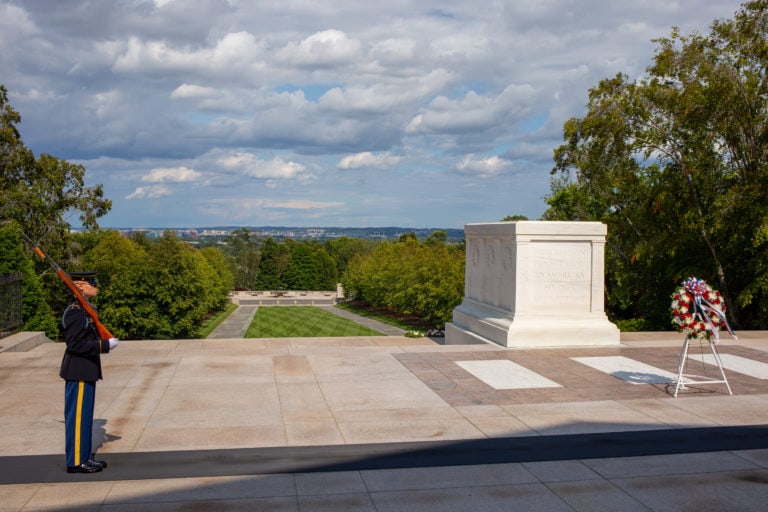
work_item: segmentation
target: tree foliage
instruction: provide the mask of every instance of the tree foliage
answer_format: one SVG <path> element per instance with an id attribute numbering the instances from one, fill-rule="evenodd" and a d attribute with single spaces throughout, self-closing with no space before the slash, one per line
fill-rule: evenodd
<path id="1" fill-rule="evenodd" d="M 246 228 L 241 228 L 232 232 L 227 241 L 230 246 L 232 273 L 235 277 L 235 289 L 252 290 L 258 288 L 258 282 L 260 255 L 260 250 L 259 239 L 255 236 Z"/>
<path id="2" fill-rule="evenodd" d="M 417 316 L 439 328 L 452 318 L 453 309 L 463 300 L 465 259 L 461 246 L 446 244 L 440 240 L 440 235 L 422 243 L 415 237 L 404 235 L 397 243 L 382 242 L 368 255 L 357 255 L 351 259 L 341 280 L 346 298 L 365 301 L 375 307 L 384 308 L 394 313 Z"/>
<path id="3" fill-rule="evenodd" d="M 312 251 L 317 277 L 313 287 L 307 289 L 310 290 L 335 290 L 338 283 L 338 273 L 336 261 L 328 253 L 324 247 L 317 243 L 311 243 L 310 247 Z"/>
<path id="4" fill-rule="evenodd" d="M 318 267 L 311 248 L 305 244 L 293 244 L 289 254 L 288 266 L 282 276 L 281 282 L 282 287 L 293 290 L 308 290 L 319 289 L 318 282 Z"/>
<path id="5" fill-rule="evenodd" d="M 276 242 L 270 237 L 263 241 L 258 266 L 258 272 L 255 289 L 268 290 L 276 290 L 282 288 L 282 275 L 285 270 L 287 257 L 285 252 L 281 245 Z"/>
<path id="6" fill-rule="evenodd" d="M 226 304 L 226 299 L 230 291 L 234 290 L 234 276 L 228 264 L 227 258 L 222 252 L 215 248 L 211 247 L 207 247 L 200 250 L 201 255 L 207 260 L 216 274 L 216 279 L 213 285 L 212 296 L 216 298 L 213 303 L 215 309 L 223 308 Z"/>
<path id="7" fill-rule="evenodd" d="M 35 157 L 32 151 L 25 147 L 16 126 L 22 118 L 10 105 L 6 88 L 0 84 L 0 220 L 15 220 L 30 237 L 47 247 L 49 253 L 58 255 L 66 245 L 70 226 L 68 219 L 73 214 L 77 214 L 83 227 L 98 227 L 97 219 L 111 210 L 111 201 L 103 197 L 102 185 L 85 186 L 85 168 L 45 154 Z"/>
<path id="8" fill-rule="evenodd" d="M 43 247 L 49 255 L 66 268 L 72 261 L 69 218 L 76 214 L 83 226 L 93 228 L 98 227 L 97 220 L 110 210 L 111 202 L 103 196 L 102 185 L 86 186 L 85 181 L 85 168 L 47 154 L 37 157 L 24 145 L 17 128 L 22 116 L 8 103 L 8 90 L 0 84 L 0 223 L 12 223 Z M 25 270 L 26 264 L 23 260 L 16 260 L 24 276 L 23 282 L 25 329 L 44 330 L 49 337 L 58 338 L 57 321 L 52 321 L 50 315 L 72 297 L 62 288 L 59 278 L 52 273 L 48 262 L 42 262 L 35 257 L 33 264 L 38 274 L 38 280 L 31 279 Z M 44 300 L 48 306 L 41 304 L 38 300 Z"/>
<path id="9" fill-rule="evenodd" d="M 342 237 L 337 239 L 324 242 L 324 248 L 328 254 L 335 262 L 337 274 L 342 276 L 347 268 L 348 263 L 354 256 L 370 254 L 378 243 L 377 241 L 367 240 L 356 238 Z"/>
<path id="10" fill-rule="evenodd" d="M 38 276 L 35 271 L 33 262 L 23 250 L 21 231 L 15 223 L 11 223 L 4 225 L 0 225 L 0 275 L 13 274 L 18 272 L 22 273 L 22 330 L 29 331 L 44 331 L 49 338 L 54 339 L 58 338 L 58 327 L 57 323 L 58 315 L 54 314 L 47 301 L 45 291 Z"/>
<path id="11" fill-rule="evenodd" d="M 268 237 L 262 243 L 255 289 L 268 290 L 288 289 L 293 290 L 335 290 L 338 279 L 337 262 L 329 255 L 324 246 L 316 242 L 306 241 L 297 241 L 289 239 L 279 243 Z"/>
<path id="12" fill-rule="evenodd" d="M 91 249 L 83 255 L 83 265 L 99 272 L 100 292 L 96 299 L 101 319 L 117 337 L 125 339 L 169 339 L 194 337 L 207 315 L 223 308 L 228 299 L 234 280 L 223 254 L 215 249 L 198 250 L 181 240 L 172 232 L 166 232 L 159 240 L 153 241 L 143 238 L 136 240 L 124 237 L 115 231 L 104 231 L 94 234 L 79 237 L 97 237 Z"/>
<path id="13" fill-rule="evenodd" d="M 669 328 L 669 296 L 676 282 L 690 275 L 706 279 L 724 295 L 733 323 L 742 328 L 765 328 L 768 323 L 768 105 L 768 0 L 745 2 L 732 20 L 714 21 L 709 35 L 683 35 L 673 28 L 670 37 L 657 40 L 658 48 L 645 77 L 632 82 L 623 74 L 602 81 L 590 91 L 586 115 L 564 123 L 564 144 L 555 150 L 555 165 L 545 220 L 597 220 L 608 224 L 606 263 L 607 310 L 614 320 L 641 319 L 645 328 Z"/>

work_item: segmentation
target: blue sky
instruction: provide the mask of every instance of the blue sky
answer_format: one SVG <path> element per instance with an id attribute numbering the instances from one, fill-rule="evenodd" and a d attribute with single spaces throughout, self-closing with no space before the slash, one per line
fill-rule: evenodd
<path id="1" fill-rule="evenodd" d="M 492 222 L 517 213 L 536 219 L 544 212 L 554 148 L 561 143 L 563 122 L 583 114 L 589 88 L 619 72 L 639 78 L 653 59 L 654 38 L 668 36 L 675 25 L 684 33 L 708 33 L 713 20 L 731 18 L 742 2 L 726 0 L 565 0 L 511 1 L 393 0 L 378 4 L 353 0 L 128 0 L 95 2 L 90 0 L 0 0 L 0 82 L 8 88 L 11 105 L 23 116 L 19 129 L 26 145 L 37 154 L 46 153 L 86 166 L 88 184 L 101 183 L 114 208 L 99 223 L 104 227 L 194 227 L 219 225 L 346 226 L 383 226 L 459 228 L 470 222 Z"/>

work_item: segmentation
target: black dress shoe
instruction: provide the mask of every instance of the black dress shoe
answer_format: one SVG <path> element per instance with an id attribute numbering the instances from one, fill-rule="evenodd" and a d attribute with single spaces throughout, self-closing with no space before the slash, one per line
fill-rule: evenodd
<path id="1" fill-rule="evenodd" d="M 102 471 L 103 467 L 100 465 L 96 465 L 88 462 L 77 466 L 67 467 L 67 473 L 93 473 Z"/>
<path id="2" fill-rule="evenodd" d="M 107 461 L 101 460 L 90 459 L 87 463 L 91 465 L 97 466 L 101 466 L 102 469 L 107 469 L 108 465 Z"/>

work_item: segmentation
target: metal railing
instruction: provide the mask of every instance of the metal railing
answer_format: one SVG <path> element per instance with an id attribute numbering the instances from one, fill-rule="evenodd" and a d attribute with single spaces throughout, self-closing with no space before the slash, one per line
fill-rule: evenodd
<path id="1" fill-rule="evenodd" d="M 0 339 L 18 331 L 22 326 L 22 274 L 19 272 L 16 273 L 0 275 Z"/>

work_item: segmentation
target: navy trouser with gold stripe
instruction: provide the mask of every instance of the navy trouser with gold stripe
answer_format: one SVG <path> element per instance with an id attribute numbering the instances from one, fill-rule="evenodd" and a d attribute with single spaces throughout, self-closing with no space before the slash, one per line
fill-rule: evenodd
<path id="1" fill-rule="evenodd" d="M 95 397 L 95 382 L 79 381 L 67 381 L 65 387 L 65 443 L 66 463 L 68 467 L 78 466 L 88 461 L 92 455 L 92 432 Z"/>

